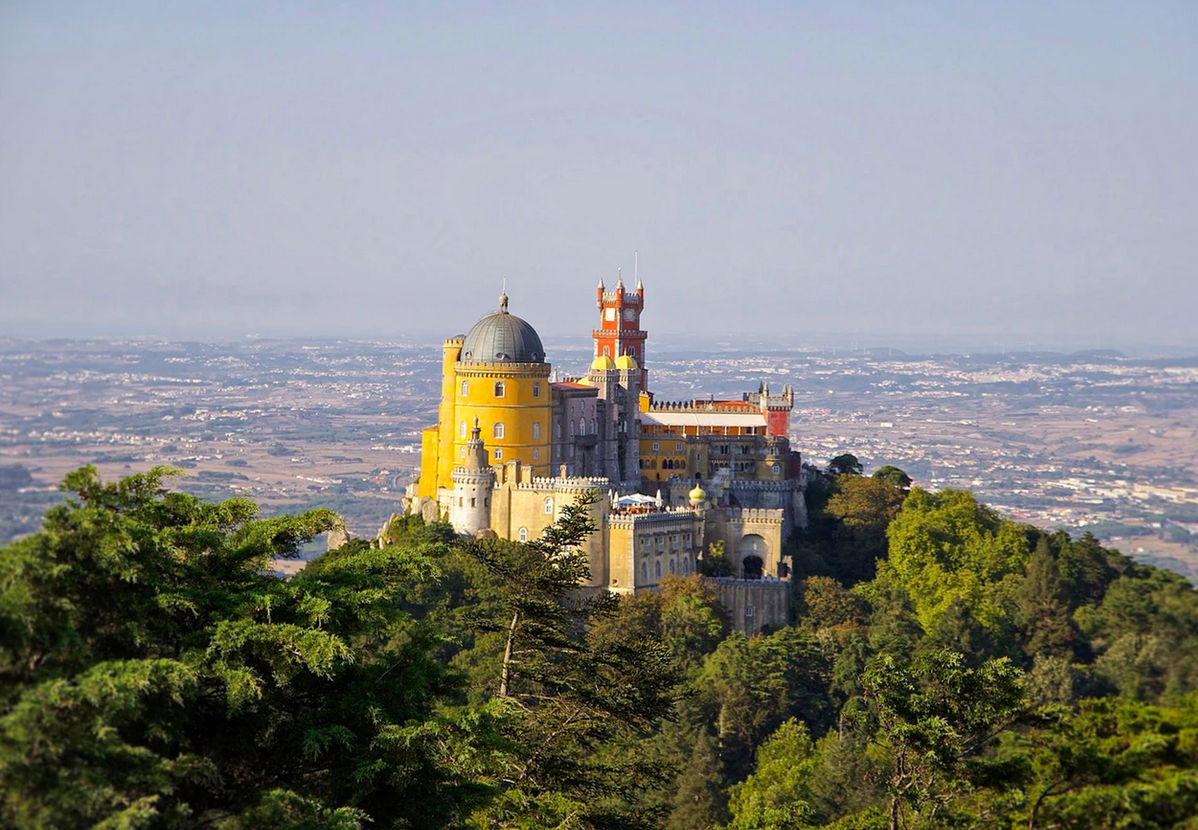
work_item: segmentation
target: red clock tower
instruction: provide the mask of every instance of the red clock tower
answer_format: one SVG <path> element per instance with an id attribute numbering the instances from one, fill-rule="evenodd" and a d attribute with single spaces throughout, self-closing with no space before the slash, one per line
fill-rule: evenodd
<path id="1" fill-rule="evenodd" d="M 606 356 L 613 360 L 622 355 L 628 355 L 636 361 L 641 373 L 641 389 L 647 391 L 647 371 L 644 352 L 647 333 L 640 328 L 640 316 L 643 310 L 644 290 L 639 278 L 634 293 L 626 292 L 621 276 L 614 291 L 606 291 L 601 279 L 597 288 L 597 307 L 600 312 L 600 327 L 593 331 L 595 346 L 595 357 Z"/>

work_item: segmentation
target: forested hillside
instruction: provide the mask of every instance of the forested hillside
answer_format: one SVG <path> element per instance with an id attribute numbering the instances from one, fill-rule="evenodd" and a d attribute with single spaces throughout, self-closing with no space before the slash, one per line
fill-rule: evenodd
<path id="1" fill-rule="evenodd" d="M 1198 597 L 1186 579 L 1134 562 L 1094 541 L 1014 524 L 961 491 L 925 492 L 894 467 L 865 476 L 852 456 L 842 456 L 809 487 L 810 528 L 793 542 L 795 624 L 749 639 L 735 633 L 702 577 L 670 577 L 656 595 L 586 598 L 574 590 L 587 565 L 574 546 L 591 530 L 584 509 L 571 508 L 548 537 L 528 544 L 458 539 L 447 525 L 396 521 L 378 544 L 355 540 L 317 559 L 288 581 L 268 576 L 267 565 L 335 525 L 329 510 L 262 520 L 248 500 L 207 503 L 167 489 L 165 469 L 106 484 L 88 467 L 66 478 L 66 502 L 47 513 L 42 531 L 0 550 L 0 773 L 3 825 L 16 827 L 411 828 L 1027 828 L 1195 828 L 1198 814 Z"/>

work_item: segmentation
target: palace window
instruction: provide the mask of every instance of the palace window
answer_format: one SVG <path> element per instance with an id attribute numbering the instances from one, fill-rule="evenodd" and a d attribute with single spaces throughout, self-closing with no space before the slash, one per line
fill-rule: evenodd
<path id="1" fill-rule="evenodd" d="M 541 429 L 540 422 L 534 422 L 532 428 L 532 435 L 533 439 L 540 439 Z"/>
<path id="2" fill-rule="evenodd" d="M 468 394 L 468 383 L 466 380 L 462 380 L 460 388 L 460 395 L 465 398 Z"/>
<path id="3" fill-rule="evenodd" d="M 526 527 L 520 527 L 518 533 L 518 540 L 521 542 L 528 542 L 528 531 Z"/>
<path id="4" fill-rule="evenodd" d="M 503 457 L 501 448 L 496 448 L 493 452 L 493 458 L 497 461 L 502 459 Z"/>
<path id="5" fill-rule="evenodd" d="M 643 562 L 641 564 L 641 579 L 642 583 L 647 582 L 647 563 Z"/>
<path id="6" fill-rule="evenodd" d="M 659 536 L 657 539 L 657 551 L 660 553 L 665 551 L 665 541 L 666 541 L 664 536 Z"/>
<path id="7" fill-rule="evenodd" d="M 603 355 L 606 357 L 610 357 L 610 347 L 608 346 L 604 346 L 603 349 Z"/>
<path id="8" fill-rule="evenodd" d="M 554 435 L 555 439 L 560 439 L 562 431 L 561 422 L 554 422 Z"/>
<path id="9" fill-rule="evenodd" d="M 660 580 L 661 577 L 661 565 L 660 561 L 655 562 L 655 577 Z"/>
<path id="10" fill-rule="evenodd" d="M 548 515 L 552 515 L 554 508 L 553 498 L 546 498 L 544 501 L 544 513 Z"/>
<path id="11" fill-rule="evenodd" d="M 668 570 L 671 574 L 675 573 L 675 560 L 671 559 L 668 564 Z"/>
<path id="12" fill-rule="evenodd" d="M 533 381 L 532 394 L 533 398 L 537 398 L 541 397 L 541 381 Z"/>
<path id="13" fill-rule="evenodd" d="M 504 424 L 500 422 L 496 422 L 493 427 L 493 437 L 496 439 L 503 439 L 505 434 Z"/>
<path id="14" fill-rule="evenodd" d="M 779 464 L 773 464 L 772 467 L 772 473 L 776 475 L 780 474 L 781 470 Z"/>
<path id="15" fill-rule="evenodd" d="M 676 442 L 675 445 L 675 451 L 678 452 L 682 451 L 682 446 L 681 442 Z"/>
<path id="16" fill-rule="evenodd" d="M 501 381 L 497 381 L 494 385 L 494 396 L 497 398 L 503 398 L 505 395 L 505 382 Z"/>
<path id="17" fill-rule="evenodd" d="M 460 422 L 460 438 L 465 439 L 467 436 L 467 422 L 464 420 Z"/>
<path id="18" fill-rule="evenodd" d="M 539 448 L 535 447 L 533 448 L 533 452 L 532 454 L 533 460 L 539 460 Z"/>
<path id="19" fill-rule="evenodd" d="M 653 452 L 658 452 L 660 449 L 660 442 L 653 442 L 652 444 L 652 448 Z"/>

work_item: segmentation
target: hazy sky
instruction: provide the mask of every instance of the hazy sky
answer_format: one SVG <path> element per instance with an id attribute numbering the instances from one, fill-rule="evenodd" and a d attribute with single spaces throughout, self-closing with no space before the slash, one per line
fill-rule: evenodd
<path id="1" fill-rule="evenodd" d="M 440 337 L 462 331 L 493 306 L 505 276 L 513 310 L 546 334 L 590 335 L 595 283 L 631 273 L 635 249 L 646 291 L 649 333 L 868 333 L 882 339 L 919 333 L 1107 345 L 1146 340 L 1198 346 L 1198 2 L 562 3 L 57 2 L 0 0 L 0 335 L 142 334 L 183 337 L 271 334 Z"/>

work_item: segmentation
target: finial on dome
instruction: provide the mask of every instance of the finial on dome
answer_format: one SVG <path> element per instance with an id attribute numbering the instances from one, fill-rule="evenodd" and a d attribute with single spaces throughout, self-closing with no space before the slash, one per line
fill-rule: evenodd
<path id="1" fill-rule="evenodd" d="M 502 313 L 508 313 L 508 297 L 505 291 L 504 293 L 501 293 L 499 300 L 499 311 Z"/>
<path id="2" fill-rule="evenodd" d="M 618 268 L 618 272 L 617 289 L 623 289 L 622 272 L 622 268 Z"/>

